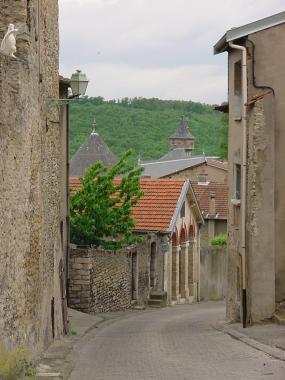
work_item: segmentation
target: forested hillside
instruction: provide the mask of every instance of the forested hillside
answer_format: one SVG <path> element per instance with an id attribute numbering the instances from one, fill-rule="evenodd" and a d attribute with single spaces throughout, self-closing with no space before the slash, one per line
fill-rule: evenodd
<path id="1" fill-rule="evenodd" d="M 203 152 L 207 155 L 221 155 L 220 144 L 223 137 L 222 118 L 220 113 L 213 110 L 210 106 L 190 101 L 171 101 L 154 99 L 135 98 L 131 99 L 127 98 L 115 101 L 105 101 L 102 97 L 90 98 L 86 97 L 71 104 L 71 122 L 70 145 L 71 157 L 85 140 L 92 130 L 92 124 L 95 117 L 97 130 L 114 154 L 119 156 L 128 149 L 132 148 L 142 160 L 146 160 L 160 157 L 169 150 L 169 137 L 176 129 L 180 120 L 183 113 L 189 122 L 191 133 L 196 137 L 194 154 L 199 154 Z"/>

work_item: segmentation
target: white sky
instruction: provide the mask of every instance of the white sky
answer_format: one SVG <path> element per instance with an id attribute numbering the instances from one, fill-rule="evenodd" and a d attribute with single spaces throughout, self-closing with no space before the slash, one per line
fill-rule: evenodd
<path id="1" fill-rule="evenodd" d="M 285 10 L 285 0 L 140 0 L 59 0 L 60 8 L 60 37 L 61 43 L 60 70 L 62 75 L 69 76 L 78 68 L 84 71 L 90 80 L 88 96 L 102 96 L 107 99 L 138 96 L 147 97 L 158 97 L 164 99 L 188 99 L 205 103 L 219 103 L 227 99 L 227 53 L 216 56 L 213 55 L 213 46 L 227 30 Z"/>

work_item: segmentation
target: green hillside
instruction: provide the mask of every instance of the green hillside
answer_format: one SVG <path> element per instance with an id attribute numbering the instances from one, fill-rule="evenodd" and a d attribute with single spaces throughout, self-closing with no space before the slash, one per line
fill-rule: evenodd
<path id="1" fill-rule="evenodd" d="M 117 157 L 131 147 L 144 160 L 159 158 L 169 150 L 169 137 L 176 129 L 183 113 L 189 122 L 191 133 L 196 137 L 194 154 L 219 155 L 220 151 L 219 147 L 221 138 L 221 114 L 213 109 L 208 105 L 187 101 L 169 101 L 165 100 L 137 98 L 131 99 L 126 98 L 118 101 L 105 101 L 102 97 L 91 98 L 87 97 L 71 104 L 70 110 L 70 119 L 71 123 L 70 142 L 71 157 L 85 140 L 92 130 L 92 124 L 95 117 L 96 119 L 97 131 Z"/>

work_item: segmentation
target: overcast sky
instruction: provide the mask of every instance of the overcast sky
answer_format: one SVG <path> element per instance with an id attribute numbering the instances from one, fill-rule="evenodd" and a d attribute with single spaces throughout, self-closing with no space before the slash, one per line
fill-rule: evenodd
<path id="1" fill-rule="evenodd" d="M 62 75 L 69 76 L 78 68 L 82 69 L 90 80 L 88 96 L 102 96 L 108 99 L 139 96 L 146 97 L 158 97 L 164 99 L 188 99 L 205 103 L 219 103 L 227 99 L 227 53 L 213 56 L 213 46 L 227 30 L 285 10 L 284 0 L 60 0 L 60 39 L 61 43 L 60 70 Z"/>

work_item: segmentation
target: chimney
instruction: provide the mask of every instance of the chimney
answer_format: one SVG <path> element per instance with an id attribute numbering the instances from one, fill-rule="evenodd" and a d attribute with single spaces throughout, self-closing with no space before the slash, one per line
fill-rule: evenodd
<path id="1" fill-rule="evenodd" d="M 214 215 L 216 214 L 216 208 L 215 193 L 210 193 L 209 211 L 209 214 Z"/>

